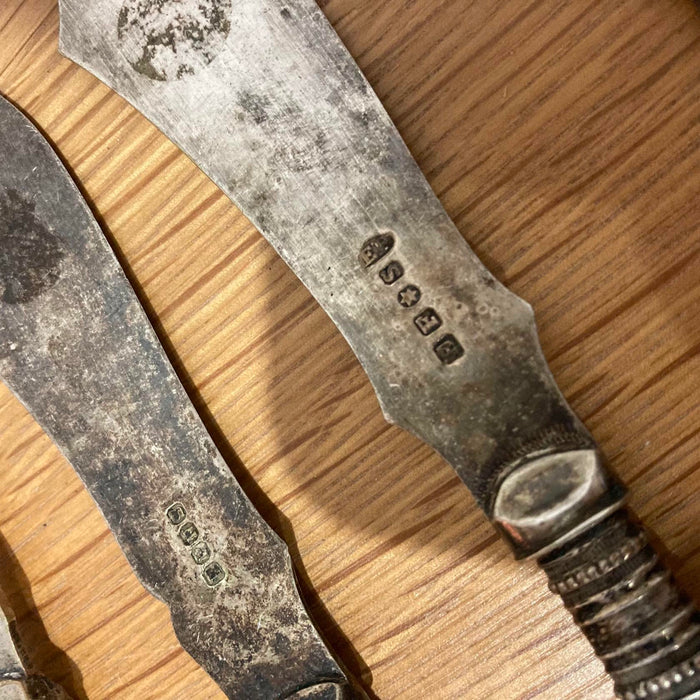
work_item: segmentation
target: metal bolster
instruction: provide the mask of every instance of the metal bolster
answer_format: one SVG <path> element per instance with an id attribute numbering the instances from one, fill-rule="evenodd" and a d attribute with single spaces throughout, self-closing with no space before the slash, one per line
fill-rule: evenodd
<path id="1" fill-rule="evenodd" d="M 621 506 L 625 498 L 625 489 L 609 472 L 600 453 L 594 449 L 578 449 L 530 456 L 510 470 L 499 486 L 494 503 L 492 520 L 514 551 L 516 559 L 539 557 L 590 528 Z"/>

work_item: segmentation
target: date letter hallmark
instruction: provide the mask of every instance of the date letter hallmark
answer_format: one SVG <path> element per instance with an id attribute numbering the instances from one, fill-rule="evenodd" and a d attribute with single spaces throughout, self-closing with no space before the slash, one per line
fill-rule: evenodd
<path id="1" fill-rule="evenodd" d="M 452 334 L 447 334 L 438 340 L 433 347 L 436 354 L 444 364 L 450 364 L 461 357 L 464 353 L 462 346 Z"/>
<path id="2" fill-rule="evenodd" d="M 166 518 L 171 525 L 177 528 L 177 533 L 180 540 L 189 550 L 192 558 L 196 565 L 202 567 L 200 571 L 203 580 L 209 587 L 215 587 L 224 581 L 226 577 L 226 571 L 220 563 L 212 559 L 212 552 L 207 542 L 200 538 L 200 532 L 194 523 L 187 520 L 187 513 L 185 507 L 179 502 L 175 502 L 166 509 Z"/>
<path id="3" fill-rule="evenodd" d="M 393 233 L 385 232 L 374 236 L 366 240 L 361 247 L 359 259 L 363 267 L 367 269 L 371 267 L 381 259 L 386 257 L 393 249 L 395 244 L 395 237 Z M 464 354 L 464 350 L 460 343 L 454 335 L 448 333 L 440 337 L 432 346 L 435 355 L 442 364 L 449 365 L 461 358 Z M 424 336 L 430 336 L 442 326 L 442 319 L 436 310 L 430 307 L 426 307 L 413 317 L 413 322 L 417 330 Z M 423 295 L 421 290 L 416 284 L 405 284 L 396 295 L 396 299 L 401 308 L 408 309 L 418 305 Z M 404 276 L 405 272 L 404 266 L 399 260 L 391 259 L 378 272 L 379 277 L 386 286 L 391 286 Z"/>

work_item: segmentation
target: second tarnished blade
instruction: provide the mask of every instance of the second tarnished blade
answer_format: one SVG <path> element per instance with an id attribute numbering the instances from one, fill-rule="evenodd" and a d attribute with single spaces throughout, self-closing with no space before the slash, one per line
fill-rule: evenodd
<path id="1" fill-rule="evenodd" d="M 387 418 L 409 430 L 436 448 L 454 466 L 486 511 L 492 512 L 494 487 L 506 467 L 523 455 L 554 444 L 566 450 L 592 446 L 591 439 L 562 398 L 542 357 L 530 307 L 499 284 L 472 253 L 438 201 L 365 78 L 313 0 L 61 0 L 61 51 L 87 68 L 131 102 L 173 140 L 223 189 L 269 240 L 334 320 L 367 370 Z"/>
<path id="2" fill-rule="evenodd" d="M 24 116 L 0 97 L 0 376 L 39 422 L 75 468 L 101 510 L 144 587 L 169 606 L 177 635 L 184 648 L 207 670 L 231 698 L 351 698 L 344 675 L 320 639 L 298 596 L 287 548 L 256 511 L 231 474 L 191 404 L 114 255 L 79 192 L 47 142 Z"/>

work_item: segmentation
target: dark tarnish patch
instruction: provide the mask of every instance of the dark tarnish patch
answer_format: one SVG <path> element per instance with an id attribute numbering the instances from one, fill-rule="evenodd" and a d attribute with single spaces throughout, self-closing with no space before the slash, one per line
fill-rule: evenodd
<path id="1" fill-rule="evenodd" d="M 15 189 L 0 193 L 0 301 L 11 304 L 25 303 L 37 297 L 44 291 L 54 285 L 60 277 L 60 263 L 64 256 L 59 238 L 36 216 L 34 203 L 25 200 Z"/>
<path id="2" fill-rule="evenodd" d="M 118 37 L 124 43 L 124 50 L 130 63 L 135 70 L 148 78 L 161 81 L 180 79 L 211 63 L 220 52 L 230 31 L 231 0 L 203 0 L 188 8 L 176 0 L 124 0 L 117 22 Z"/>
<path id="3" fill-rule="evenodd" d="M 254 94 L 246 91 L 239 96 L 238 102 L 241 107 L 253 120 L 258 125 L 265 123 L 269 120 L 268 110 L 270 106 L 270 100 L 263 96 Z"/>

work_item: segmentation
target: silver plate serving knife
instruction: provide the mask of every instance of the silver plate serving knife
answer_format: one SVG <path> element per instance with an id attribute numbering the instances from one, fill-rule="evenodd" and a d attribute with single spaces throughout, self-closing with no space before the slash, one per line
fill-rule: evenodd
<path id="1" fill-rule="evenodd" d="M 139 579 L 152 594 L 167 604 L 179 642 L 216 681 L 230 698 L 331 699 L 365 697 L 350 687 L 343 672 L 322 641 L 299 598 L 287 547 L 264 521 L 238 485 L 191 404 L 119 264 L 80 193 L 48 143 L 21 113 L 0 97 L 0 289 L 0 376 L 46 431 L 75 468 L 98 505 Z"/>
<path id="2" fill-rule="evenodd" d="M 595 442 L 560 394 L 541 353 L 531 308 L 497 282 L 473 254 L 441 206 L 368 83 L 313 0 L 61 0 L 61 51 L 115 89 L 179 145 L 258 227 L 333 319 L 366 369 L 387 418 L 429 443 L 451 464 L 519 557 L 536 557 L 614 679 L 620 698 L 695 698 L 700 692 L 700 621 L 692 604 L 680 593 L 639 527 L 623 506 L 625 490 L 609 472 Z"/>

